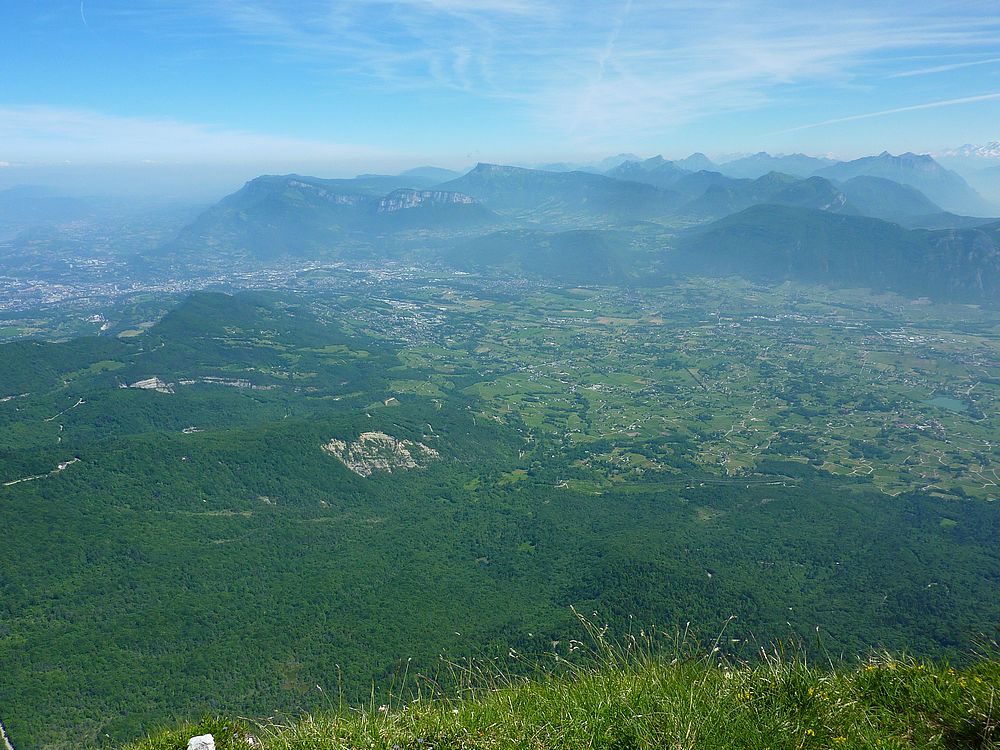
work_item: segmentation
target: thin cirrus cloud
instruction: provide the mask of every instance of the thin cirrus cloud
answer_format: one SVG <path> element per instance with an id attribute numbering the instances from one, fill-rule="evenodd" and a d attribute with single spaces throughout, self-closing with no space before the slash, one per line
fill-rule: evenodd
<path id="1" fill-rule="evenodd" d="M 112 50 L 119 41 L 123 60 L 155 60 L 156 67 L 142 68 L 140 97 L 116 57 L 109 84 L 72 92 L 74 107 L 61 106 L 58 85 L 42 107 L 0 99 L 0 158 L 12 161 L 33 158 L 192 160 L 234 161 L 256 153 L 280 160 L 332 160 L 406 148 L 415 152 L 469 154 L 485 148 L 535 152 L 596 152 L 611 147 L 641 148 L 675 134 L 700 138 L 713 127 L 753 144 L 758 137 L 880 116 L 868 111 L 915 112 L 954 99 L 952 106 L 982 106 L 984 85 L 973 91 L 948 72 L 1000 61 L 1000 20 L 989 2 L 887 0 L 877 5 L 846 0 L 835 11 L 789 0 L 575 0 L 257 0 L 103 0 L 57 19 Z M 163 96 L 148 102 L 163 70 L 192 70 L 181 89 L 164 76 Z M 391 126 L 416 111 L 420 121 L 403 140 Z M 124 117 L 102 112 L 120 101 L 150 115 Z M 344 140 L 366 141 L 367 148 L 325 141 L 332 129 Z M 728 115 L 750 113 L 734 129 Z M 215 115 L 200 115 L 207 100 Z M 228 117 L 224 126 L 204 123 Z M 292 129 L 303 138 L 279 135 Z M 273 76 L 276 86 L 258 85 Z"/>
<path id="2" fill-rule="evenodd" d="M 336 160 L 380 155 L 375 150 L 356 146 L 257 133 L 210 125 L 184 122 L 166 118 L 118 117 L 92 111 L 38 106 L 0 106 L 0 147 L 10 154 L 16 154 L 19 161 L 54 162 L 69 160 L 76 162 L 135 161 L 176 162 L 239 162 L 265 154 L 272 158 L 288 161 L 319 160 Z"/>
<path id="3" fill-rule="evenodd" d="M 891 71 L 916 56 L 934 58 L 958 52 L 980 54 L 1000 51 L 1000 20 L 984 3 L 884 3 L 877 6 L 848 3 L 836 12 L 806 4 L 626 0 L 622 3 L 503 0 L 309 0 L 294 4 L 263 0 L 215 0 L 190 4 L 178 0 L 169 7 L 189 21 L 191 12 L 201 15 L 245 42 L 272 48 L 280 61 L 305 63 L 337 83 L 373 81 L 388 91 L 427 88 L 450 90 L 509 105 L 526 120 L 552 133 L 598 136 L 610 133 L 637 133 L 691 122 L 710 116 L 778 104 L 797 86 L 849 89 L 888 76 L 903 78 L 990 61 L 930 67 L 919 71 Z"/>
<path id="4" fill-rule="evenodd" d="M 1000 99 L 1000 92 L 928 102 L 900 107 L 830 119 L 785 129 L 773 133 L 777 135 L 837 124 L 886 116 L 907 112 L 956 106 Z"/>
<path id="5" fill-rule="evenodd" d="M 903 78 L 947 72 L 973 67 L 988 65 L 995 65 L 1000 64 L 1000 58 L 991 58 L 983 60 L 967 61 L 958 63 L 954 63 L 897 72 L 888 75 L 887 78 Z"/>

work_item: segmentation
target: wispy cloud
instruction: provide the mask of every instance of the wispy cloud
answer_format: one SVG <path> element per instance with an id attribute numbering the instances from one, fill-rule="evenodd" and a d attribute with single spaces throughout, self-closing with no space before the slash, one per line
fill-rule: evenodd
<path id="1" fill-rule="evenodd" d="M 210 125 L 166 119 L 115 116 L 92 111 L 36 106 L 0 107 L 0 149 L 16 156 L 19 162 L 33 161 L 38 162 L 72 161 L 78 163 L 120 161 L 171 163 L 211 162 L 218 163 L 260 160 L 318 162 L 379 156 L 374 150 L 356 146 L 257 133 Z"/>
<path id="2" fill-rule="evenodd" d="M 990 59 L 971 61 L 934 66 L 898 72 L 888 75 L 887 78 L 905 78 L 947 72 L 976 66 L 1000 64 L 1000 58 L 990 58 Z"/>
<path id="3" fill-rule="evenodd" d="M 908 112 L 969 104 L 980 102 L 1000 99 L 1000 92 L 936 101 L 894 108 L 825 120 L 777 131 L 772 135 L 778 135 L 831 125 L 879 117 Z"/>
<path id="4" fill-rule="evenodd" d="M 1000 20 L 993 1 L 905 0 L 845 0 L 833 8 L 789 0 L 465 0 L 180 0 L 109 0 L 99 8 L 87 4 L 89 25 L 112 24 L 118 34 L 139 30 L 153 39 L 169 37 L 174 55 L 224 55 L 227 63 L 244 54 L 259 72 L 261 57 L 273 65 L 285 65 L 321 96 L 359 103 L 358 121 L 377 121 L 380 103 L 392 103 L 395 94 L 412 95 L 408 107 L 423 94 L 442 94 L 440 116 L 447 119 L 464 101 L 474 115 L 495 112 L 512 134 L 524 129 L 535 142 L 564 145 L 576 149 L 662 138 L 683 125 L 770 107 L 800 107 L 814 93 L 820 117 L 842 112 L 835 99 L 900 87 L 912 77 L 1000 61 Z M 216 127 L 153 120 L 147 123 L 154 131 L 164 127 L 196 143 L 216 142 L 224 153 L 232 152 Z M 143 150 L 136 128 L 122 126 L 126 141 Z M 296 150 L 303 145 L 266 136 L 275 148 Z M 231 142 L 246 143 L 265 136 L 239 132 Z M 958 90 L 939 95 L 958 97 L 968 92 Z M 477 147 L 475 134 L 462 147 Z"/>
<path id="5" fill-rule="evenodd" d="M 780 98 L 793 86 L 854 84 L 868 74 L 870 65 L 893 57 L 934 56 L 958 50 L 1000 51 L 1000 18 L 979 4 L 922 3 L 920 9 L 899 0 L 878 5 L 848 3 L 836 10 L 798 3 L 667 0 L 637 0 L 612 6 L 594 0 L 572 3 L 537 0 L 307 0 L 294 4 L 265 0 L 176 0 L 161 7 L 158 23 L 163 24 L 163 13 L 182 11 L 188 27 L 191 14 L 200 14 L 250 42 L 308 62 L 342 80 L 345 75 L 373 79 L 389 89 L 444 88 L 520 105 L 521 111 L 553 131 L 578 136 L 664 128 L 715 114 L 755 108 Z"/>

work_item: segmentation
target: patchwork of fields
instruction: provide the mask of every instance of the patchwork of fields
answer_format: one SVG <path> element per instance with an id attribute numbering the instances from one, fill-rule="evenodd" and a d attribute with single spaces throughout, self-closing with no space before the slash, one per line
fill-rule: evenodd
<path id="1" fill-rule="evenodd" d="M 624 631 L 638 621 L 714 637 L 727 622 L 725 651 L 744 657 L 776 639 L 792 638 L 808 653 L 849 657 L 878 646 L 958 659 L 996 626 L 997 474 L 998 322 L 986 313 L 812 289 L 694 281 L 657 289 L 558 288 L 496 278 L 314 272 L 282 292 L 194 293 L 149 326 L 149 304 L 101 311 L 108 333 L 56 343 L 16 340 L 0 350 L 0 526 L 6 531 L 0 574 L 0 701 L 15 746 L 80 747 L 129 737 L 211 709 L 261 717 L 323 708 L 338 691 L 350 702 L 370 700 L 373 683 L 389 689 L 401 670 L 446 681 L 447 663 L 471 657 L 498 660 L 507 673 L 566 649 L 579 632 L 572 606 Z M 76 325 L 64 310 L 52 331 Z"/>
<path id="2" fill-rule="evenodd" d="M 475 398 L 480 416 L 516 426 L 526 438 L 523 467 L 549 473 L 555 456 L 561 457 L 557 480 L 562 485 L 595 492 L 624 481 L 659 482 L 700 475 L 734 478 L 752 475 L 769 461 L 802 462 L 835 475 L 866 478 L 888 495 L 920 490 L 942 497 L 1000 498 L 1000 454 L 997 406 L 1000 401 L 1000 322 L 973 309 L 933 307 L 860 295 L 846 303 L 819 289 L 785 288 L 770 290 L 734 283 L 688 283 L 663 289 L 537 289 L 518 296 L 468 285 L 463 294 L 445 286 L 413 285 L 406 297 L 372 310 L 357 310 L 361 325 L 376 336 L 406 331 L 410 340 L 399 356 L 408 367 L 426 372 L 425 378 L 391 381 L 390 391 L 440 397 L 457 389 Z"/>

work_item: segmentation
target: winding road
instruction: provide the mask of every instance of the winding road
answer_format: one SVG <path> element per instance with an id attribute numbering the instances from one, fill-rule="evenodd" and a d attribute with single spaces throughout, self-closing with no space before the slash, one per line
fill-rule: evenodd
<path id="1" fill-rule="evenodd" d="M 7 487 L 16 485 L 21 483 L 33 481 L 58 474 L 66 469 L 70 465 L 80 462 L 81 458 L 76 457 L 64 462 L 59 463 L 56 469 L 44 474 L 32 475 L 14 480 L 4 482 L 2 486 Z"/>
<path id="2" fill-rule="evenodd" d="M 4 750 L 15 750 L 5 730 L 4 725 L 0 721 L 0 738 L 2 738 Z"/>

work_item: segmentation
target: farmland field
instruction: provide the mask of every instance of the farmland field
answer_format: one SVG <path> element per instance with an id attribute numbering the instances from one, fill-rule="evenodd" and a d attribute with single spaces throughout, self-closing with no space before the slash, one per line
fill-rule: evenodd
<path id="1" fill-rule="evenodd" d="M 931 306 L 859 294 L 848 303 L 818 289 L 754 287 L 736 282 L 690 283 L 663 289 L 537 289 L 513 295 L 469 282 L 461 293 L 433 284 L 412 285 L 403 297 L 372 309 L 355 308 L 358 325 L 374 335 L 390 337 L 405 330 L 402 362 L 426 372 L 423 380 L 394 381 L 389 388 L 401 394 L 460 391 L 475 398 L 479 417 L 517 426 L 525 438 L 524 468 L 550 475 L 559 484 L 597 491 L 622 482 L 657 483 L 704 475 L 722 479 L 751 475 L 771 461 L 798 461 L 834 475 L 865 478 L 888 496 L 919 490 L 943 497 L 1000 498 L 997 407 L 1000 390 L 1000 321 L 974 309 Z M 554 470 L 552 456 L 564 459 Z"/>

